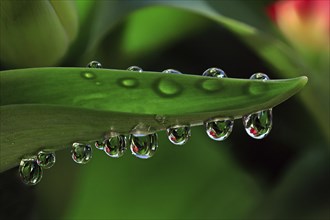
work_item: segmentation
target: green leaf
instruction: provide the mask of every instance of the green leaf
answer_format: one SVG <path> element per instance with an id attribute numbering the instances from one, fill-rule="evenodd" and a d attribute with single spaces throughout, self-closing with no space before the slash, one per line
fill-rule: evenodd
<path id="1" fill-rule="evenodd" d="M 89 140 L 94 140 L 101 137 L 105 132 L 110 130 L 126 134 L 138 132 L 147 133 L 152 133 L 176 124 L 200 125 L 207 119 L 216 117 L 225 118 L 231 117 L 236 118 L 260 110 L 271 108 L 282 102 L 299 91 L 308 82 L 306 77 L 283 80 L 272 80 L 266 81 L 225 78 L 215 78 L 182 74 L 167 74 L 152 72 L 139 73 L 130 71 L 82 68 L 32 68 L 16 70 L 2 71 L 0 77 L 1 93 L 0 97 L 1 127 L 1 165 L 0 170 L 3 171 L 16 165 L 23 155 L 33 153 L 43 147 L 58 149 L 64 148 L 74 141 Z"/>

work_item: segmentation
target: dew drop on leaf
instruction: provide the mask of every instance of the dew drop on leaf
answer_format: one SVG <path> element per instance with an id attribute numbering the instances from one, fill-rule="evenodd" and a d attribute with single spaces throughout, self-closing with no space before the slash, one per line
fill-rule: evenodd
<path id="1" fill-rule="evenodd" d="M 87 144 L 77 143 L 73 143 L 71 152 L 72 156 L 72 158 L 76 163 L 81 164 L 85 164 L 90 161 L 90 160 L 92 157 L 92 150 L 91 146 Z"/>
<path id="2" fill-rule="evenodd" d="M 38 164 L 35 156 L 33 157 L 29 157 L 23 158 L 20 162 L 19 169 L 19 173 L 22 180 L 25 184 L 30 185 L 35 185 L 40 182 L 41 179 L 43 174 L 43 170 L 42 169 Z"/>
<path id="3" fill-rule="evenodd" d="M 101 141 L 95 141 L 94 145 L 97 149 L 102 150 L 104 149 L 105 144 L 104 140 L 103 142 Z"/>
<path id="4" fill-rule="evenodd" d="M 132 71 L 139 72 L 143 72 L 143 69 L 137 66 L 129 66 L 131 67 L 127 68 L 127 70 Z"/>
<path id="5" fill-rule="evenodd" d="M 164 73 L 177 74 L 183 74 L 179 71 L 174 69 L 167 69 L 161 72 Z"/>
<path id="6" fill-rule="evenodd" d="M 96 61 L 92 61 L 88 63 L 87 66 L 89 68 L 102 68 L 102 66 L 100 62 Z"/>
<path id="7" fill-rule="evenodd" d="M 223 78 L 227 77 L 224 71 L 218 68 L 213 67 L 211 68 L 210 68 L 205 71 L 204 72 L 202 75 L 203 76 L 212 77 Z"/>
<path id="8" fill-rule="evenodd" d="M 158 147 L 158 137 L 157 133 L 152 133 L 154 134 L 145 134 L 147 135 L 141 134 L 134 134 L 130 135 L 130 148 L 133 155 L 139 158 L 143 159 L 147 159 L 153 156 L 155 153 Z"/>
<path id="9" fill-rule="evenodd" d="M 186 143 L 189 139 L 191 135 L 191 131 L 190 126 L 184 125 L 177 125 L 172 127 L 171 127 L 166 130 L 167 132 L 168 140 L 169 138 L 170 142 L 176 145 L 182 145 Z"/>
<path id="10" fill-rule="evenodd" d="M 123 135 L 119 135 L 117 136 L 111 137 L 106 140 L 105 141 L 104 152 L 109 156 L 115 158 L 117 158 L 122 157 L 126 149 L 126 137 Z"/>
<path id="11" fill-rule="evenodd" d="M 56 160 L 55 152 L 50 150 L 42 150 L 38 152 L 37 157 L 37 161 L 38 165 L 45 169 L 49 169 L 50 168 L 55 164 Z"/>
<path id="12" fill-rule="evenodd" d="M 234 121 L 235 120 L 229 119 L 211 119 L 213 120 L 206 121 L 205 124 L 206 132 L 208 136 L 212 139 L 216 141 L 222 141 L 226 139 L 231 133 L 233 129 Z"/>

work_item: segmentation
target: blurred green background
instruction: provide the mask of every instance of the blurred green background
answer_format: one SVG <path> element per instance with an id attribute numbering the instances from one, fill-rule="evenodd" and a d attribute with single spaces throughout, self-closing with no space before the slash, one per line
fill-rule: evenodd
<path id="1" fill-rule="evenodd" d="M 148 160 L 141 160 L 131 155 L 128 150 L 122 158 L 114 159 L 95 149 L 93 159 L 86 165 L 75 164 L 70 157 L 70 150 L 57 152 L 57 164 L 51 169 L 45 171 L 43 179 L 37 186 L 29 187 L 20 182 L 16 168 L 0 174 L 1 206 L 0 219 L 308 219 L 330 219 L 329 108 L 329 30 L 320 33 L 309 41 L 300 41 L 301 36 L 307 36 L 311 27 L 319 26 L 313 16 L 324 16 L 313 11 L 321 9 L 313 3 L 329 7 L 329 0 L 306 1 L 281 1 L 293 6 L 272 8 L 272 12 L 276 11 L 277 21 L 271 20 L 267 13 L 269 6 L 277 2 L 268 0 L 170 1 L 7 1 L 0 2 L 1 14 L 1 70 L 45 66 L 85 66 L 91 60 L 99 60 L 104 68 L 121 69 L 136 65 L 146 70 L 161 71 L 170 67 L 186 73 L 199 75 L 209 67 L 218 67 L 224 70 L 230 78 L 249 78 L 254 72 L 264 72 L 274 79 L 308 75 L 309 82 L 305 89 L 296 96 L 273 109 L 274 125 L 271 134 L 263 140 L 253 140 L 245 132 L 241 120 L 236 120 L 232 135 L 223 142 L 215 142 L 208 138 L 203 127 L 193 127 L 190 141 L 183 146 L 173 146 L 167 139 L 165 132 L 159 132 L 159 147 L 154 157 Z M 313 12 L 300 14 L 298 4 L 305 5 Z M 321 46 L 315 46 L 315 41 L 320 42 Z M 287 21 L 284 28 L 281 19 Z M 294 30 L 291 36 L 286 30 Z"/>

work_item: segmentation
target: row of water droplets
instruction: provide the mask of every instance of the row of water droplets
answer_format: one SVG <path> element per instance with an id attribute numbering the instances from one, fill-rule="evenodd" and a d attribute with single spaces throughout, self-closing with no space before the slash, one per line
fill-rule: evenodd
<path id="1" fill-rule="evenodd" d="M 154 155 L 158 147 L 158 137 L 157 133 L 149 134 L 131 134 L 127 136 L 111 132 L 103 141 L 96 141 L 94 145 L 96 149 L 103 150 L 108 157 L 118 158 L 124 155 L 125 151 L 130 148 L 132 154 L 137 157 L 143 159 L 148 159 Z M 48 151 L 40 151 L 37 156 L 22 158 L 19 168 L 19 172 L 23 182 L 29 185 L 35 185 L 41 180 L 43 171 L 42 168 L 50 168 L 55 162 L 55 156 L 54 152 Z M 272 127 L 272 109 L 267 109 L 250 114 L 242 117 L 244 127 L 247 133 L 252 137 L 256 139 L 262 139 L 268 135 Z M 216 141 L 223 141 L 231 134 L 234 124 L 234 118 L 229 118 L 225 119 L 221 118 L 212 118 L 204 122 L 207 135 L 212 139 Z M 183 145 L 188 141 L 191 135 L 191 129 L 189 125 L 175 125 L 165 129 L 170 142 L 176 145 Z M 76 142 L 72 144 L 71 155 L 73 160 L 79 164 L 85 164 L 91 160 L 93 154 L 93 150 L 90 144 L 85 144 Z M 209 77 L 223 78 L 227 77 L 224 71 L 218 68 L 213 67 L 206 70 L 202 75 Z M 261 73 L 251 75 L 250 79 L 264 81 L 269 79 L 268 75 Z M 90 68 L 102 68 L 102 65 L 96 61 L 92 61 L 86 66 Z M 143 72 L 142 68 L 135 66 L 131 66 L 126 70 L 138 72 Z M 174 69 L 167 69 L 162 73 L 180 74 L 182 73 Z"/>

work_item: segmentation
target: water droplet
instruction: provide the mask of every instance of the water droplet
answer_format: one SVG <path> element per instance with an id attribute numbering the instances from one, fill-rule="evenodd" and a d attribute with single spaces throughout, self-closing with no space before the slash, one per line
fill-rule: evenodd
<path id="1" fill-rule="evenodd" d="M 264 81 L 269 80 L 269 78 L 266 74 L 262 73 L 256 73 L 252 75 L 251 75 L 250 79 L 263 80 Z"/>
<path id="2" fill-rule="evenodd" d="M 126 137 L 123 135 L 117 135 L 119 136 L 111 137 L 105 141 L 105 143 L 104 152 L 109 156 L 115 158 L 117 158 L 122 157 L 126 149 Z"/>
<path id="3" fill-rule="evenodd" d="M 155 115 L 155 119 L 158 123 L 162 124 L 166 124 L 166 121 L 167 119 L 165 115 L 157 115 L 159 114 Z"/>
<path id="4" fill-rule="evenodd" d="M 29 157 L 23 158 L 20 162 L 19 169 L 19 173 L 22 180 L 25 184 L 30 185 L 36 185 L 41 179 L 43 174 L 43 170 L 42 169 L 38 164 L 35 156 L 33 157 Z"/>
<path id="5" fill-rule="evenodd" d="M 83 72 L 82 71 L 81 76 L 85 79 L 91 80 L 96 78 L 96 77 L 95 73 L 89 71 L 87 72 Z"/>
<path id="6" fill-rule="evenodd" d="M 97 149 L 102 150 L 103 150 L 105 146 L 105 142 L 103 141 L 104 142 L 99 141 L 95 141 L 94 145 Z"/>
<path id="7" fill-rule="evenodd" d="M 206 132 L 209 137 L 214 140 L 218 141 L 222 141 L 226 139 L 231 133 L 233 128 L 234 122 L 234 120 L 230 119 L 212 119 L 206 122 L 205 121 Z"/>
<path id="8" fill-rule="evenodd" d="M 86 65 L 88 66 L 86 67 L 91 68 L 102 68 L 102 66 L 100 62 L 96 61 L 92 61 Z"/>
<path id="9" fill-rule="evenodd" d="M 179 71 L 174 69 L 167 69 L 161 72 L 164 73 L 177 74 L 183 74 Z"/>
<path id="10" fill-rule="evenodd" d="M 130 66 L 127 70 L 131 71 L 142 72 L 143 72 L 143 69 L 137 66 Z"/>
<path id="11" fill-rule="evenodd" d="M 150 134 L 146 135 L 140 134 L 141 135 L 134 134 L 130 135 L 130 148 L 133 155 L 139 158 L 143 159 L 147 159 L 153 156 L 158 147 L 158 137 L 157 133 L 153 133 L 155 134 Z"/>
<path id="12" fill-rule="evenodd" d="M 38 152 L 37 157 L 37 161 L 38 165 L 45 169 L 51 168 L 54 164 L 55 164 L 56 160 L 55 152 L 50 150 L 42 150 Z"/>
<path id="13" fill-rule="evenodd" d="M 191 131 L 190 126 L 184 125 L 177 125 L 172 127 L 171 127 L 167 129 L 167 132 L 168 138 L 173 144 L 178 145 L 182 145 L 186 143 L 191 135 Z"/>
<path id="14" fill-rule="evenodd" d="M 158 94 L 163 97 L 172 97 L 177 95 L 181 93 L 182 91 L 182 86 L 174 80 L 166 78 L 162 78 L 158 80 L 155 85 L 156 85 L 155 90 L 157 93 Z"/>
<path id="15" fill-rule="evenodd" d="M 130 77 L 128 78 L 122 78 L 118 79 L 118 81 L 119 85 L 124 87 L 127 88 L 134 88 L 138 87 L 139 83 L 137 79 L 136 78 L 132 78 Z"/>
<path id="16" fill-rule="evenodd" d="M 201 74 L 204 76 L 212 77 L 223 78 L 227 77 L 224 71 L 218 68 L 213 67 L 211 68 L 210 68 L 203 72 L 205 73 Z"/>
<path id="17" fill-rule="evenodd" d="M 243 116 L 243 124 L 247 133 L 252 137 L 256 139 L 261 139 L 265 137 L 269 134 L 272 127 L 272 109 L 267 109 L 269 110 L 264 110 L 253 113 L 246 116 Z"/>
<path id="18" fill-rule="evenodd" d="M 81 164 L 85 164 L 90 161 L 90 160 L 92 157 L 92 149 L 90 145 L 86 144 L 77 143 L 73 143 L 71 152 L 72 154 L 72 158 L 76 163 Z"/>

